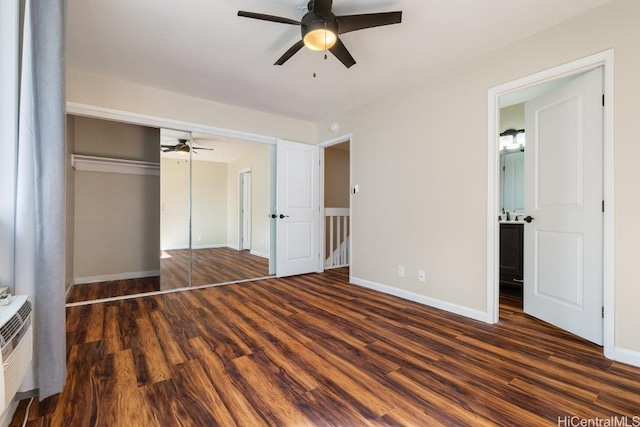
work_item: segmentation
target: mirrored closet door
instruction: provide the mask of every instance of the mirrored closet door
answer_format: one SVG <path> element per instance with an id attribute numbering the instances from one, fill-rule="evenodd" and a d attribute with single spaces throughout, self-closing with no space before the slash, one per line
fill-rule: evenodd
<path id="1" fill-rule="evenodd" d="M 265 143 L 164 129 L 100 119 L 68 115 L 67 121 L 67 143 L 70 159 L 68 174 L 68 191 L 72 196 L 68 208 L 68 269 L 74 273 L 67 300 L 71 304 L 183 288 L 241 281 L 269 276 L 274 269 L 273 225 L 269 215 L 274 204 L 275 146 Z"/>
<path id="2" fill-rule="evenodd" d="M 218 136 L 161 129 L 161 150 L 161 289 L 166 289 L 227 283 L 269 276 L 269 267 L 271 256 L 271 220 L 269 216 L 272 197 L 271 174 L 271 146 L 264 143 L 250 142 Z"/>

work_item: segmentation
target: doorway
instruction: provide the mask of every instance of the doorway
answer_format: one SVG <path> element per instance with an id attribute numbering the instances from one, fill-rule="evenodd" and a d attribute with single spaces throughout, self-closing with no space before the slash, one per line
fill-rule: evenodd
<path id="1" fill-rule="evenodd" d="M 540 89 L 540 84 L 560 86 L 565 82 L 602 66 L 603 76 L 604 102 L 610 101 L 613 90 L 613 75 L 612 71 L 613 51 L 607 51 L 602 53 L 548 70 L 489 90 L 489 131 L 488 232 L 488 279 L 487 283 L 488 321 L 495 324 L 499 319 L 499 282 L 500 236 L 498 219 L 501 212 L 499 200 L 500 196 L 500 177 L 498 139 L 500 132 L 499 108 L 505 100 L 521 98 L 521 102 L 533 98 L 532 93 Z M 603 256 L 601 280 L 602 290 L 600 295 L 604 312 L 604 330 L 602 336 L 606 355 L 613 353 L 613 241 L 613 148 L 612 110 L 605 108 L 603 112 L 603 148 L 600 155 L 600 162 L 603 168 L 602 177 L 603 188 L 602 192 L 608 208 L 602 215 L 602 233 L 604 237 L 600 245 Z"/>
<path id="2" fill-rule="evenodd" d="M 323 257 L 323 269 L 331 269 L 351 266 L 352 253 L 351 245 L 352 237 L 351 202 L 352 189 L 351 180 L 352 161 L 351 148 L 351 135 L 320 143 L 322 164 L 321 169 L 323 225 L 322 235 Z"/>

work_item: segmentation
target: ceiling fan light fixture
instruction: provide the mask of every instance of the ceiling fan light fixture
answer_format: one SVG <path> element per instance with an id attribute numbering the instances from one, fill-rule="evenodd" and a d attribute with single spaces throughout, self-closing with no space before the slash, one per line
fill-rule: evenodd
<path id="1" fill-rule="evenodd" d="M 316 51 L 322 51 L 327 50 L 333 47 L 337 40 L 337 35 L 329 29 L 322 28 L 309 31 L 303 38 L 304 44 L 310 49 Z"/>
<path id="2" fill-rule="evenodd" d="M 183 155 L 188 155 L 190 151 L 190 148 L 187 144 L 177 147 L 176 152 Z"/>
<path id="3" fill-rule="evenodd" d="M 301 23 L 302 38 L 305 46 L 314 51 L 324 51 L 332 48 L 336 43 L 338 39 L 338 30 L 336 22 L 324 18 L 310 11 L 303 19 Z"/>

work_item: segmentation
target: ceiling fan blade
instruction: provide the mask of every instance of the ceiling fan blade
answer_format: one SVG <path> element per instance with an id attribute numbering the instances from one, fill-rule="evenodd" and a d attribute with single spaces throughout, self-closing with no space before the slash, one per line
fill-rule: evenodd
<path id="1" fill-rule="evenodd" d="M 401 23 L 402 19 L 402 11 L 397 11 L 395 12 L 390 12 L 352 15 L 338 16 L 337 18 L 339 34 L 343 34 L 348 32 L 370 28 Z"/>
<path id="2" fill-rule="evenodd" d="M 300 22 L 292 19 L 281 17 L 271 15 L 256 13 L 243 11 L 239 11 L 238 16 L 273 22 L 280 23 L 295 25 L 300 25 Z"/>
<path id="3" fill-rule="evenodd" d="M 176 145 L 169 145 L 161 144 L 161 147 L 164 148 L 170 148 L 172 149 L 176 147 Z"/>
<path id="4" fill-rule="evenodd" d="M 176 150 L 169 148 L 165 148 L 167 149 L 163 149 L 162 152 L 172 152 Z"/>
<path id="5" fill-rule="evenodd" d="M 326 18 L 328 18 L 331 14 L 332 4 L 332 0 L 314 0 L 313 12 L 317 13 Z"/>
<path id="6" fill-rule="evenodd" d="M 208 150 L 213 151 L 214 149 L 212 148 L 200 147 L 192 146 L 194 147 L 190 147 L 195 150 L 195 149 L 200 150 Z"/>
<path id="7" fill-rule="evenodd" d="M 288 60 L 304 46 L 304 44 L 303 40 L 301 40 L 295 44 L 285 52 L 285 54 L 280 57 L 274 64 L 275 65 L 282 65 Z"/>
<path id="8" fill-rule="evenodd" d="M 345 67 L 349 68 L 355 64 L 356 62 L 342 42 L 338 37 L 337 43 L 333 47 L 329 49 L 331 53 L 339 59 L 345 66 Z"/>

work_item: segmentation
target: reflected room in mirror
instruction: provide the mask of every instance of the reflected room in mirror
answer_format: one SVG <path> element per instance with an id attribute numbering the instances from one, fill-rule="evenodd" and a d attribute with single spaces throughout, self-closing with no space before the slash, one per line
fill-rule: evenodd
<path id="1" fill-rule="evenodd" d="M 161 134 L 162 143 L 161 168 L 161 290 L 241 281 L 269 276 L 269 266 L 271 239 L 269 211 L 271 194 L 270 175 L 271 146 L 264 143 L 250 142 L 218 136 L 162 129 Z"/>
<path id="2" fill-rule="evenodd" d="M 68 304 L 157 292 L 173 289 L 233 282 L 270 276 L 272 231 L 269 216 L 274 196 L 271 186 L 273 146 L 267 143 L 251 142 L 225 137 L 161 129 L 126 123 L 69 115 L 67 121 L 67 143 L 71 160 L 68 171 L 68 191 L 74 196 L 67 210 L 70 234 L 67 251 L 74 282 L 67 299 Z"/>

